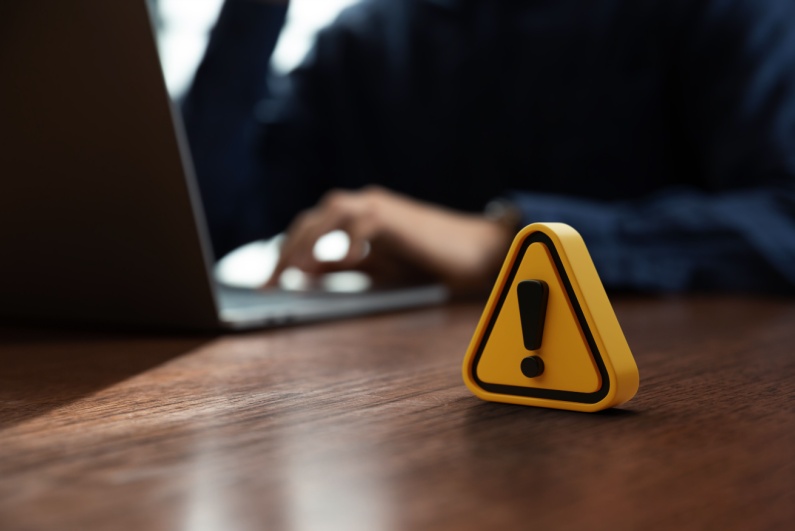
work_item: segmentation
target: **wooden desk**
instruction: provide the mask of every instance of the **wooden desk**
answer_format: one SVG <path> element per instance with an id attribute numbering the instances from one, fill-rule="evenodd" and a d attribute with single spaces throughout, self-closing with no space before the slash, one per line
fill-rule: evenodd
<path id="1" fill-rule="evenodd" d="M 0 525 L 1 529 L 288 530 L 709 529 L 785 529 L 795 521 L 795 302 L 727 299 L 623 300 L 615 306 L 641 371 L 640 394 L 623 408 L 593 415 L 480 402 L 465 389 L 459 367 L 481 309 L 479 305 L 458 305 L 356 320 L 217 338 L 0 330 Z"/>

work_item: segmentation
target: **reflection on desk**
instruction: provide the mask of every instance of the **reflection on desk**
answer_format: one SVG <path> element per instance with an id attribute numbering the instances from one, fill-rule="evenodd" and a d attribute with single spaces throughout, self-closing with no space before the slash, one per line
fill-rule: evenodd
<path id="1" fill-rule="evenodd" d="M 620 409 L 584 414 L 481 402 L 467 391 L 460 378 L 460 363 L 483 306 L 467 304 L 218 338 L 10 329 L 0 330 L 0 529 L 221 529 L 350 530 L 615 529 L 784 529 L 795 520 L 795 475 L 793 471 L 795 375 L 795 303 L 789 301 L 691 298 L 618 300 L 615 307 L 641 371 L 639 395 Z"/>

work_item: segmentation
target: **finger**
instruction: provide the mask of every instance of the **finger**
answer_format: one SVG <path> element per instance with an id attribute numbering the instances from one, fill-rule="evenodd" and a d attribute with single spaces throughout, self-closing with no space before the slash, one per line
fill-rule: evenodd
<path id="1" fill-rule="evenodd" d="M 377 240 L 380 229 L 380 225 L 376 217 L 372 215 L 365 214 L 349 219 L 344 228 L 349 238 L 349 247 L 344 257 L 337 262 L 340 268 L 350 268 L 357 267 L 360 262 L 368 256 L 371 246 L 371 242 Z"/>
<path id="2" fill-rule="evenodd" d="M 316 241 L 324 232 L 324 226 L 334 226 L 335 220 L 328 217 L 329 213 L 316 209 L 301 214 L 290 227 L 287 232 L 285 240 L 281 246 L 279 258 L 268 283 L 269 287 L 277 285 L 282 274 L 288 267 L 297 267 L 307 272 L 313 269 L 314 258 L 312 254 L 312 250 Z"/>
<path id="3" fill-rule="evenodd" d="M 327 233 L 340 227 L 345 223 L 345 214 L 325 209 L 316 209 L 308 219 L 296 228 L 288 237 L 288 245 L 283 253 L 285 262 L 306 272 L 312 272 L 318 261 L 315 256 L 314 249 L 319 239 Z"/>
<path id="4" fill-rule="evenodd" d="M 286 232 L 284 240 L 280 246 L 278 259 L 266 287 L 272 287 L 277 286 L 282 273 L 288 268 L 295 266 L 298 261 L 298 256 L 304 241 L 308 238 L 312 231 L 312 227 L 319 222 L 318 218 L 322 215 L 317 209 L 311 209 L 303 212 L 297 216 Z"/>
<path id="5" fill-rule="evenodd" d="M 293 252 L 292 250 L 295 246 L 294 241 L 297 233 L 303 232 L 302 226 L 310 222 L 309 218 L 313 215 L 313 210 L 308 210 L 297 215 L 286 231 L 284 238 L 279 247 L 279 256 L 269 279 L 266 283 L 264 287 L 277 287 L 282 273 L 291 265 Z"/>
<path id="6" fill-rule="evenodd" d="M 337 228 L 345 232 L 348 237 L 347 248 L 344 256 L 338 259 L 317 259 L 314 255 L 311 267 L 304 271 L 316 275 L 341 271 L 359 269 L 359 264 L 369 253 L 370 241 L 374 238 L 378 228 L 372 217 L 365 215 L 358 217 L 351 217 L 340 224 Z"/>
<path id="7" fill-rule="evenodd" d="M 361 209 L 353 195 L 345 192 L 328 193 L 326 198 L 316 207 L 299 215 L 287 231 L 286 239 L 281 249 L 279 259 L 268 284 L 272 286 L 276 284 L 282 272 L 287 268 L 292 266 L 297 267 L 308 273 L 313 274 L 322 269 L 321 264 L 314 256 L 314 247 L 320 237 L 334 230 L 345 229 L 349 219 Z"/>

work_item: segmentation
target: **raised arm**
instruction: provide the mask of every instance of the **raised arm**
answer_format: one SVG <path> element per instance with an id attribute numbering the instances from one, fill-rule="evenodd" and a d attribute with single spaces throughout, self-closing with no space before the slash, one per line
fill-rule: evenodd
<path id="1" fill-rule="evenodd" d="M 205 55 L 196 73 L 194 81 L 182 104 L 183 114 L 208 223 L 216 254 L 220 256 L 237 246 L 262 237 L 271 231 L 264 216 L 265 202 L 263 171 L 259 154 L 259 127 L 255 111 L 259 103 L 270 95 L 268 81 L 269 63 L 284 21 L 287 9 L 287 0 L 226 0 L 211 35 Z"/>

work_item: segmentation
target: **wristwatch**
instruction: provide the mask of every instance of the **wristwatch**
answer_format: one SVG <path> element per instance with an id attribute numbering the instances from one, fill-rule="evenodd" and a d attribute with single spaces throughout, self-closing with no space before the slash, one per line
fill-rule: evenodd
<path id="1" fill-rule="evenodd" d="M 496 198 L 488 202 L 484 209 L 484 217 L 497 223 L 513 234 L 515 234 L 522 227 L 523 216 L 522 212 L 515 203 L 507 199 L 501 198 Z"/>

